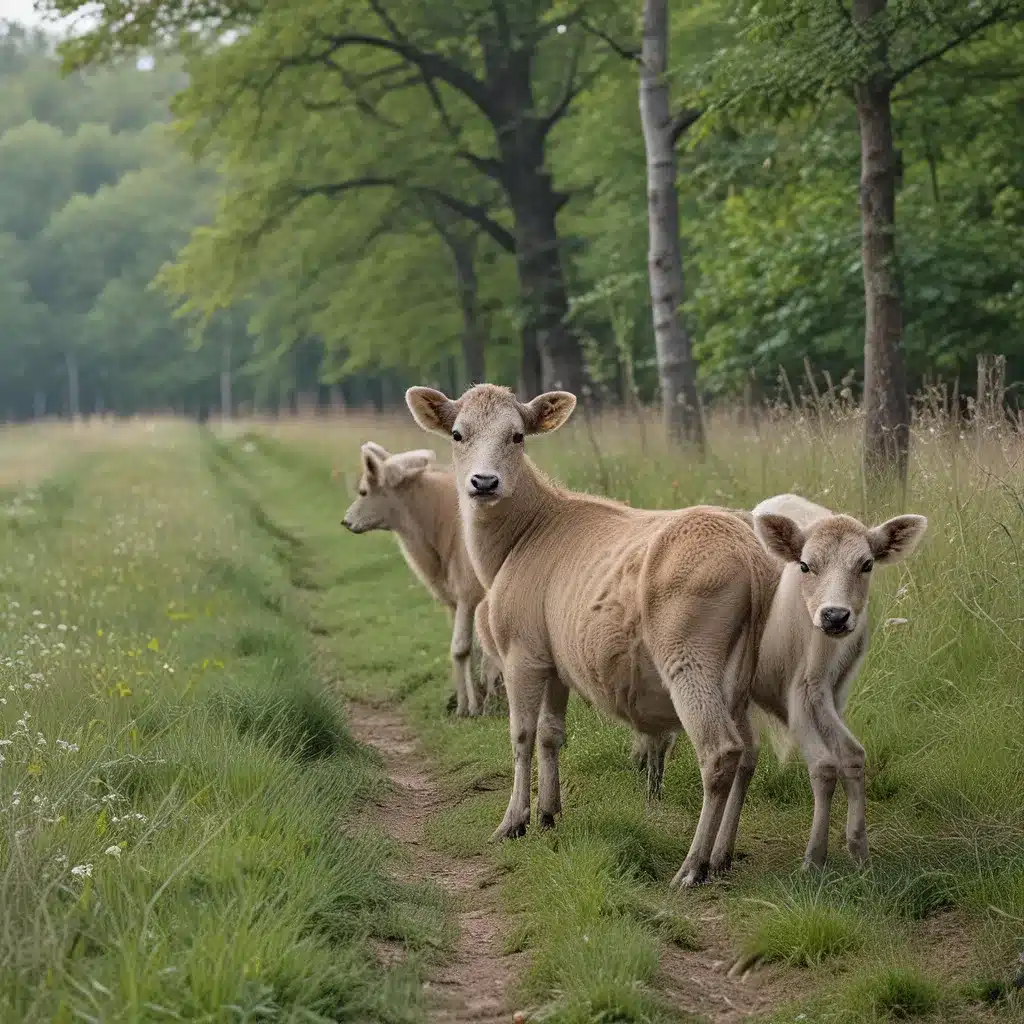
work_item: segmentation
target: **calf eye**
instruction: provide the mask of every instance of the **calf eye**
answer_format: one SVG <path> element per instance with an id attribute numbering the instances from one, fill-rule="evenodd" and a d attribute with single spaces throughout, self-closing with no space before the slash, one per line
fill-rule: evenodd
<path id="1" fill-rule="evenodd" d="M 512 437 L 513 444 L 519 444 L 523 443 L 524 439 L 524 434 L 520 432 L 515 432 Z"/>
<path id="2" fill-rule="evenodd" d="M 810 568 L 806 562 L 801 561 L 799 564 L 801 572 L 806 573 L 810 572 Z"/>
<path id="3" fill-rule="evenodd" d="M 461 442 L 463 439 L 463 435 L 457 429 L 452 431 L 452 437 L 453 441 L 457 442 Z"/>
<path id="4" fill-rule="evenodd" d="M 873 567 L 873 559 L 868 559 L 862 564 L 861 571 L 865 573 L 870 573 Z"/>

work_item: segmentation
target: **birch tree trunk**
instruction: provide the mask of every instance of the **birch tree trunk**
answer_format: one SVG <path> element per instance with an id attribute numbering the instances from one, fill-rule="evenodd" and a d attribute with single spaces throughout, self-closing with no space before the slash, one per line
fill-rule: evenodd
<path id="1" fill-rule="evenodd" d="M 704 442 L 690 338 L 681 319 L 680 308 L 684 296 L 676 182 L 676 163 L 668 84 L 665 77 L 668 59 L 668 0 L 644 0 L 639 102 L 646 151 L 649 228 L 648 267 L 658 369 L 665 428 L 670 439 L 676 441 L 689 440 L 703 449 Z"/>
<path id="2" fill-rule="evenodd" d="M 860 203 L 862 226 L 862 257 L 865 293 L 864 468 L 869 484 L 888 480 L 905 486 L 908 466 L 910 414 L 902 347 L 902 312 L 895 235 L 895 195 L 900 162 L 893 140 L 891 101 L 892 83 L 885 70 L 885 52 L 880 55 L 882 68 L 855 87 L 855 98 L 861 145 Z M 859 26 L 884 13 L 888 0 L 853 0 L 853 19 Z"/>

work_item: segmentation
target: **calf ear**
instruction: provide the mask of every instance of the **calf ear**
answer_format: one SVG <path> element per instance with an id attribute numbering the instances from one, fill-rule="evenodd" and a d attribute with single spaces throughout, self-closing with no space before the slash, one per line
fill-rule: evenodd
<path id="1" fill-rule="evenodd" d="M 368 480 L 373 483 L 377 483 L 380 479 L 382 474 L 383 461 L 374 449 L 372 443 L 361 445 L 361 453 L 364 471 Z"/>
<path id="2" fill-rule="evenodd" d="M 576 405 L 577 399 L 572 393 L 561 391 L 543 393 L 521 408 L 526 432 L 530 434 L 550 432 L 559 428 L 568 420 Z"/>
<path id="3" fill-rule="evenodd" d="M 391 453 L 387 451 L 384 447 L 372 441 L 366 441 L 362 447 L 365 450 L 370 450 L 374 453 L 382 463 L 391 457 Z"/>
<path id="4" fill-rule="evenodd" d="M 425 387 L 412 387 L 406 391 L 406 403 L 414 419 L 421 428 L 427 431 L 450 437 L 458 411 L 457 403 L 439 391 Z"/>
<path id="5" fill-rule="evenodd" d="M 766 551 L 787 562 L 799 562 L 804 543 L 804 536 L 798 525 L 790 518 L 776 514 L 754 515 L 754 531 Z"/>
<path id="6" fill-rule="evenodd" d="M 871 529 L 868 534 L 869 544 L 876 562 L 882 564 L 893 564 L 902 560 L 912 554 L 926 531 L 928 523 L 926 517 L 909 514 L 895 517 Z"/>
<path id="7" fill-rule="evenodd" d="M 436 461 L 436 455 L 432 450 L 424 449 L 400 453 L 393 456 L 388 460 L 385 466 L 386 482 L 392 487 L 415 478 L 421 474 Z"/>

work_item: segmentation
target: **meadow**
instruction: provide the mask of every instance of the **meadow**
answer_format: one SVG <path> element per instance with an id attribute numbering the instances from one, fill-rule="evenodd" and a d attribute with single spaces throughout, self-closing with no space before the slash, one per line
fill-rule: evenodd
<path id="1" fill-rule="evenodd" d="M 447 618 L 412 577 L 388 535 L 349 536 L 338 525 L 358 474 L 358 443 L 372 439 L 392 450 L 441 445 L 400 414 L 240 423 L 213 435 L 170 420 L 86 445 L 53 428 L 44 472 L 22 482 L 4 475 L 0 541 L 0 815 L 0 1020 L 429 1020 L 430 984 L 454 955 L 460 906 L 435 878 L 409 878 L 407 852 L 388 838 L 381 817 L 390 787 L 381 760 L 349 735 L 345 706 L 383 705 L 405 718 L 439 781 L 444 800 L 426 823 L 425 843 L 454 862 L 485 861 L 496 883 L 470 898 L 500 914 L 509 1008 L 562 1024 L 742 1019 L 741 993 L 757 1019 L 845 1022 L 918 1018 L 949 1021 L 1022 1019 L 1024 996 L 1014 984 L 1024 947 L 1024 437 L 1004 425 L 966 426 L 921 403 L 905 509 L 929 516 L 929 535 L 911 561 L 879 574 L 872 587 L 873 646 L 850 701 L 848 721 L 867 749 L 870 871 L 854 872 L 839 840 L 843 797 L 838 792 L 829 869 L 815 876 L 798 871 L 810 824 L 811 791 L 799 757 L 781 765 L 766 745 L 740 828 L 741 859 L 730 877 L 696 892 L 669 893 L 701 806 L 700 776 L 685 738 L 668 764 L 663 801 L 649 805 L 643 778 L 629 766 L 629 733 L 571 698 L 562 776 L 565 813 L 556 830 L 495 847 L 486 843 L 507 802 L 512 762 L 505 720 L 450 717 Z M 565 484 L 656 508 L 707 502 L 743 507 L 785 489 L 876 522 L 897 510 L 895 501 L 871 501 L 859 482 L 857 411 L 829 399 L 745 423 L 725 414 L 711 423 L 709 456 L 702 463 L 667 448 L 653 419 L 608 414 L 527 446 L 540 465 Z M 723 967 L 740 956 L 760 963 L 747 982 L 726 979 Z M 18 429 L 0 434 L 0 456 L 23 446 Z"/>

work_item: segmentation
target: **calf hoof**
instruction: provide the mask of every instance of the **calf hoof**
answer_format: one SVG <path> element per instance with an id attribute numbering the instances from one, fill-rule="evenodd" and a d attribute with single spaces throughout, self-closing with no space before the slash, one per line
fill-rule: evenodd
<path id="1" fill-rule="evenodd" d="M 850 857 L 858 868 L 865 869 L 870 866 L 870 858 L 866 838 L 848 841 L 847 847 Z"/>
<path id="2" fill-rule="evenodd" d="M 449 698 L 446 704 L 446 713 L 451 714 L 456 711 L 458 705 L 457 696 L 453 693 Z"/>
<path id="3" fill-rule="evenodd" d="M 684 864 L 670 884 L 670 888 L 690 888 L 706 884 L 709 880 L 709 862 L 703 862 L 691 868 Z"/>
<path id="4" fill-rule="evenodd" d="M 491 836 L 491 842 L 501 842 L 506 840 L 522 838 L 526 835 L 529 819 L 528 817 L 525 821 L 516 821 L 509 823 L 503 822 Z"/>
<path id="5" fill-rule="evenodd" d="M 543 830 L 547 830 L 555 828 L 556 823 L 554 814 L 546 812 L 541 812 L 539 819 L 539 827 Z"/>
<path id="6" fill-rule="evenodd" d="M 811 873 L 818 872 L 824 869 L 825 863 L 825 858 L 811 858 L 805 856 L 801 868 L 802 872 Z"/>

